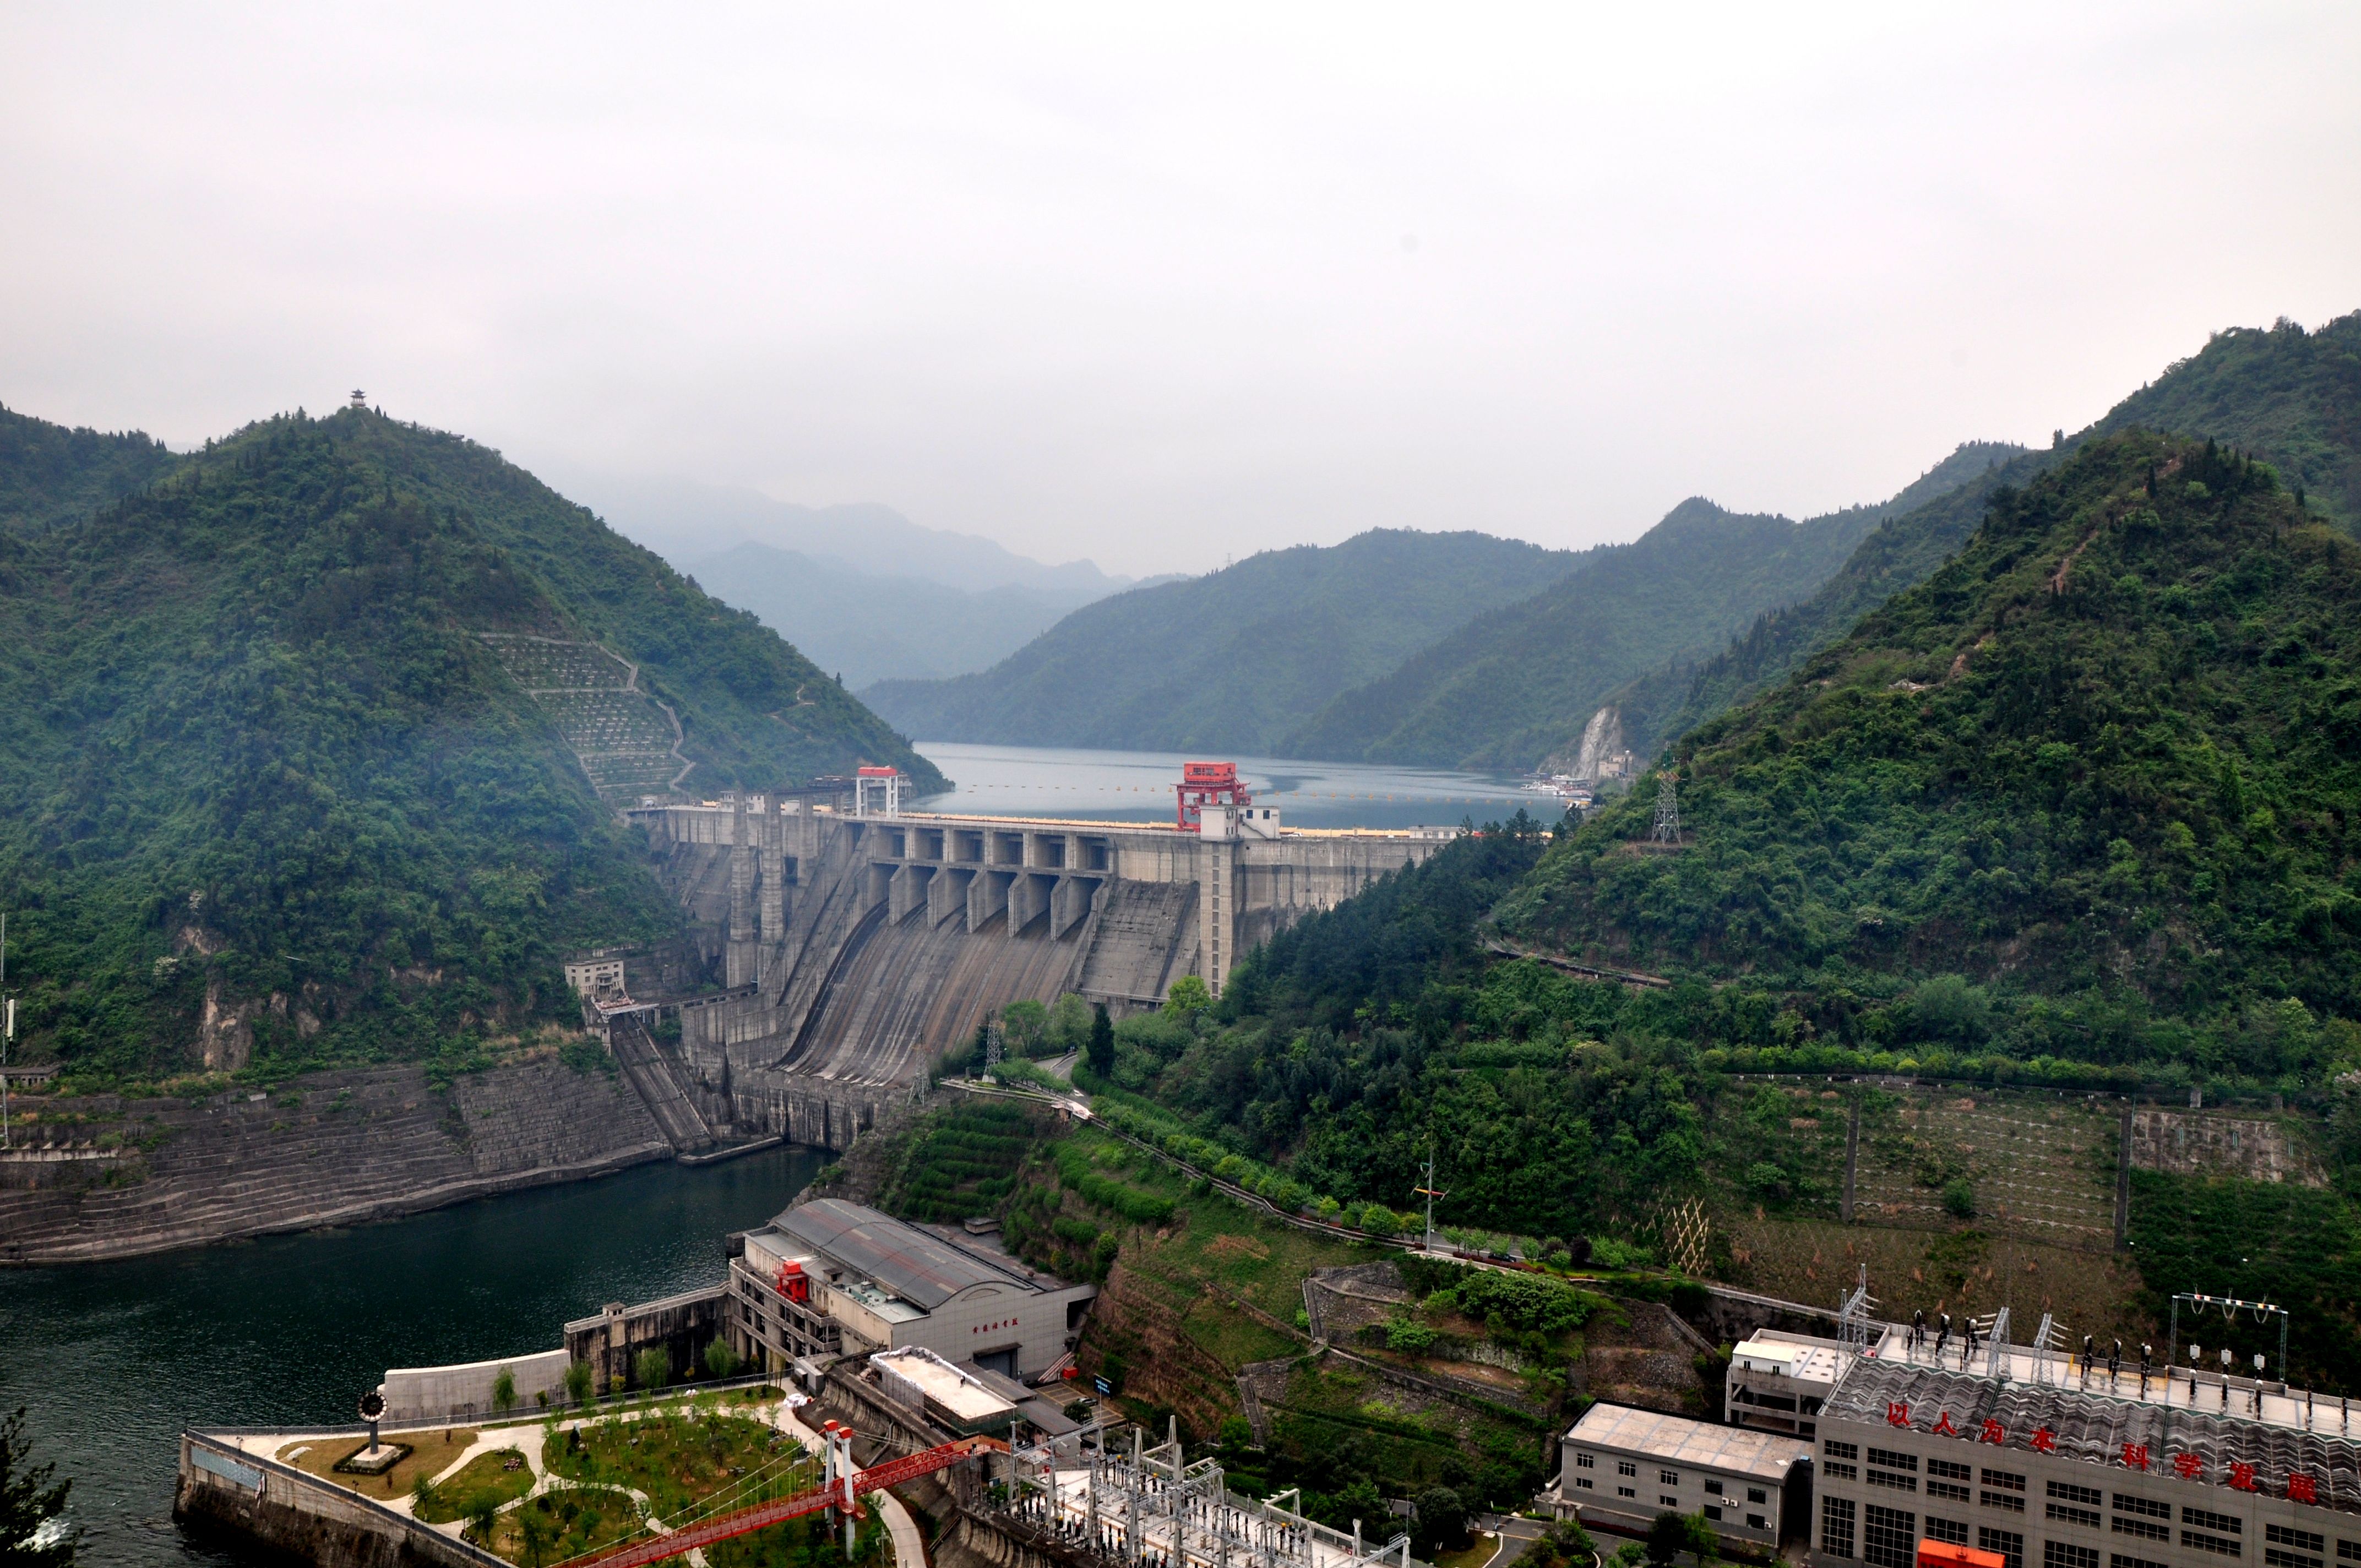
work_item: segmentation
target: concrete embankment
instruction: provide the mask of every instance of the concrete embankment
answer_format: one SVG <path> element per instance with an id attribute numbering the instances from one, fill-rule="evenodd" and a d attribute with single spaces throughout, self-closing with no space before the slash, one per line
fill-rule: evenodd
<path id="1" fill-rule="evenodd" d="M 386 1506 L 274 1460 L 246 1452 L 234 1441 L 190 1431 L 182 1435 L 174 1517 L 198 1525 L 231 1531 L 324 1568 L 512 1568 L 503 1560 Z"/>
<path id="2" fill-rule="evenodd" d="M 486 1194 L 603 1174 L 675 1153 L 638 1094 L 617 1076 L 542 1061 L 463 1076 L 438 1091 L 414 1066 L 309 1074 L 265 1092 L 243 1090 L 200 1099 L 49 1098 L 30 1102 L 38 1119 L 18 1130 L 21 1149 L 0 1156 L 0 1262 L 28 1265 L 128 1256 L 228 1239 L 394 1217 Z"/>

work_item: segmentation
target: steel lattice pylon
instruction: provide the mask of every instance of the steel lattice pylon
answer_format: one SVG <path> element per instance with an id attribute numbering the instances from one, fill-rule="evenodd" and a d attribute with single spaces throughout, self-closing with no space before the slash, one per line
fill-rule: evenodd
<path id="1" fill-rule="evenodd" d="M 1300 1492 L 1289 1491 L 1259 1503 L 1230 1494 L 1216 1459 L 1187 1462 L 1175 1430 L 1163 1443 L 1148 1448 L 1139 1429 L 1129 1428 L 1129 1453 L 1095 1423 L 1079 1432 L 1014 1451 L 1008 1457 L 1007 1508 L 1015 1515 L 1110 1563 L 1154 1564 L 1156 1568 L 1377 1568 L 1381 1563 L 1413 1568 L 1407 1535 L 1397 1533 L 1380 1548 L 1310 1520 L 1301 1514 Z"/>
<path id="2" fill-rule="evenodd" d="M 1679 843 L 1681 834 L 1675 775 L 1674 770 L 1668 769 L 1659 775 L 1659 784 L 1652 840 L 1656 843 L 1671 845 Z"/>

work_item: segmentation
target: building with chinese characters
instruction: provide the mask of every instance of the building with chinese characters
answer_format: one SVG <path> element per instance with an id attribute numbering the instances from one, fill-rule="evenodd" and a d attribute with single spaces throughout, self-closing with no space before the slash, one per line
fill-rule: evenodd
<path id="1" fill-rule="evenodd" d="M 1921 1541 L 1949 1542 L 1999 1554 L 2008 1568 L 2350 1568 L 2361 1563 L 2361 1437 L 2349 1403 L 2266 1382 L 2206 1374 L 2144 1372 L 2010 1344 L 1936 1358 L 1902 1328 L 1888 1328 L 1866 1355 L 1854 1355 L 1818 1414 L 1813 1563 L 1819 1568 L 1913 1568 Z"/>
<path id="2" fill-rule="evenodd" d="M 1763 1547 L 1767 1532 L 1807 1541 L 1812 1568 L 1912 1568 L 1954 1546 L 1998 1555 L 2004 1568 L 2361 1568 L 2361 1414 L 2348 1398 L 2203 1371 L 2146 1371 L 2005 1343 L 1947 1342 L 1941 1351 L 1904 1326 L 1872 1323 L 1857 1344 L 1763 1332 L 1741 1344 L 1727 1376 L 1728 1427 L 1598 1405 L 1565 1436 L 1560 1480 L 1542 1500 L 1598 1527 L 1636 1533 L 1660 1511 L 1703 1512 L 1734 1546 Z M 1731 1509 L 1730 1500 L 1749 1486 L 1782 1510 Z M 1742 1453 L 1713 1440 L 1724 1431 L 1754 1442 Z"/>

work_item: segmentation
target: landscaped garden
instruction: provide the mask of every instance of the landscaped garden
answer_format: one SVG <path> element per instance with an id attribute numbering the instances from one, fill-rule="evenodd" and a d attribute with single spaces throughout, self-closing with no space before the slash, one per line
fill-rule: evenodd
<path id="1" fill-rule="evenodd" d="M 544 1463 L 553 1474 L 584 1484 L 633 1488 L 646 1495 L 657 1518 L 665 1519 L 701 1509 L 712 1499 L 736 1508 L 816 1486 L 817 1464 L 791 1439 L 756 1416 L 732 1413 L 720 1397 L 709 1396 L 639 1413 L 611 1416 L 563 1430 L 544 1442 Z"/>

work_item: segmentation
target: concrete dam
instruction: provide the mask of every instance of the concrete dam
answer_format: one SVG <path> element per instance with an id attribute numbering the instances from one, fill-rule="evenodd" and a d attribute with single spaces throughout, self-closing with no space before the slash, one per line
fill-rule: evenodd
<path id="1" fill-rule="evenodd" d="M 1281 828 L 1277 812 L 1217 785 L 1191 805 L 1186 787 L 1173 825 L 905 812 L 891 789 L 833 801 L 751 794 L 631 809 L 664 881 L 686 912 L 697 961 L 726 989 L 675 1001 L 599 1003 L 616 1053 L 673 1134 L 660 1101 L 685 1101 L 675 1141 L 686 1145 L 774 1135 L 837 1150 L 924 1081 L 928 1067 L 1011 1002 L 1077 993 L 1120 1014 L 1158 1005 L 1175 979 L 1195 974 L 1217 993 L 1239 956 L 1308 912 L 1331 907 L 1385 874 L 1433 854 L 1456 830 L 1312 830 Z M 660 1045 L 645 1027 L 651 1014 L 678 1014 L 679 1040 Z"/>

